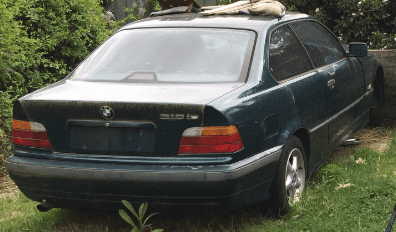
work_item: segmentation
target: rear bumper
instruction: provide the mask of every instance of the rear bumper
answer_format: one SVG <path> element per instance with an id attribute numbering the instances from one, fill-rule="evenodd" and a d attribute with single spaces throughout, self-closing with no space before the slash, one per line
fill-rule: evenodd
<path id="1" fill-rule="evenodd" d="M 140 203 L 148 201 L 151 209 L 155 209 L 159 211 L 167 211 L 175 207 L 179 210 L 190 208 L 188 206 L 219 211 L 226 211 L 263 200 L 269 197 L 268 191 L 278 162 L 282 146 L 274 148 L 237 162 L 230 164 L 199 165 L 189 164 L 130 164 L 98 162 L 90 162 L 43 159 L 15 155 L 8 158 L 5 165 L 11 177 L 26 196 L 36 201 L 46 200 L 56 207 L 64 208 L 74 206 L 89 208 L 122 208 L 121 200 L 127 200 L 133 203 Z"/>

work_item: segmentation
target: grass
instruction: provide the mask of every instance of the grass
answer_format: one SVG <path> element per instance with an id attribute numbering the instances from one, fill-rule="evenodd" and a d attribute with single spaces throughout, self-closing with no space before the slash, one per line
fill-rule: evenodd
<path id="1" fill-rule="evenodd" d="M 381 153 L 366 149 L 362 149 L 353 154 L 349 159 L 341 161 L 334 162 L 323 167 L 320 172 L 313 181 L 315 185 L 308 186 L 302 201 L 295 206 L 290 214 L 280 220 L 279 224 L 293 231 L 381 231 L 385 230 L 386 226 L 392 210 L 396 202 L 396 185 L 394 169 L 396 162 L 395 156 L 396 144 L 396 139 L 394 139 L 389 152 L 385 153 Z M 257 231 L 263 231 L 268 222 L 264 221 L 261 227 L 257 227 Z"/>
<path id="2" fill-rule="evenodd" d="M 373 128 L 369 127 L 354 135 L 362 140 L 362 145 L 356 148 L 345 147 L 333 153 L 324 166 L 309 179 L 305 192 L 300 202 L 293 206 L 289 214 L 281 218 L 276 218 L 269 216 L 262 216 L 256 206 L 250 207 L 223 215 L 205 214 L 198 215 L 190 214 L 185 215 L 167 214 L 157 215 L 150 219 L 151 228 L 161 228 L 165 231 L 384 231 L 396 201 L 396 133 L 391 136 L 391 130 L 382 128 Z M 5 177 L 0 183 L 0 231 L 130 231 L 131 227 L 115 212 L 84 211 L 73 209 L 66 210 L 54 209 L 46 213 L 38 212 L 35 207 L 37 203 L 29 200 L 22 194 L 17 191 L 9 178 Z"/>

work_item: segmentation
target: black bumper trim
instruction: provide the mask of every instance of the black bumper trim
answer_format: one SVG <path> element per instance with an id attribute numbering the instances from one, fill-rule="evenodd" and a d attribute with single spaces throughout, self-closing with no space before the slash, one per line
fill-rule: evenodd
<path id="1" fill-rule="evenodd" d="M 13 156 L 6 160 L 5 166 L 10 173 L 47 177 L 75 178 L 84 179 L 100 179 L 124 181 L 172 182 L 181 182 L 188 181 L 199 182 L 203 181 L 207 182 L 224 181 L 235 179 L 245 175 L 279 159 L 282 150 L 282 146 L 278 146 L 268 150 L 232 164 L 222 165 L 136 165 L 130 164 L 112 166 L 114 168 L 105 168 L 105 164 L 91 163 L 85 167 L 74 167 L 60 166 L 61 161 L 51 160 L 44 160 L 45 165 L 40 165 L 36 163 L 37 159 Z M 75 162 L 67 162 L 70 164 Z"/>

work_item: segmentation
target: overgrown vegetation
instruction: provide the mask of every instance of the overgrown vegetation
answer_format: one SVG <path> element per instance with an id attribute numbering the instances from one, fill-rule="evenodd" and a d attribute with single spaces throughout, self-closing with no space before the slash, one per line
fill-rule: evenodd
<path id="1" fill-rule="evenodd" d="M 396 1 L 388 0 L 334 0 L 330 1 L 316 0 L 279 0 L 290 10 L 306 13 L 319 19 L 331 29 L 344 43 L 348 44 L 351 42 L 364 42 L 368 44 L 371 49 L 396 48 Z"/>
<path id="2" fill-rule="evenodd" d="M 10 144 L 9 137 L 12 114 L 12 102 L 23 95 L 50 84 L 63 78 L 85 57 L 96 47 L 111 34 L 112 30 L 102 16 L 103 9 L 97 0 L 71 0 L 61 1 L 39 0 L 35 1 L 21 0 L 10 1 L 0 0 L 0 20 L 1 24 L 0 31 L 0 151 L 3 156 L 0 161 L 2 167 L 2 159 L 10 154 Z"/>
<path id="3" fill-rule="evenodd" d="M 353 42 L 364 42 L 368 44 L 371 49 L 396 49 L 396 1 L 392 0 L 334 0 L 330 1 L 318 0 L 277 0 L 286 6 L 287 10 L 292 11 L 296 11 L 312 15 L 321 21 L 327 26 L 346 44 Z M 219 4 L 229 4 L 238 0 L 219 0 Z"/>
<path id="4" fill-rule="evenodd" d="M 41 0 L 35 1 L 20 0 L 12 1 L 0 0 L 1 9 L 0 14 L 2 25 L 0 30 L 1 42 L 0 52 L 1 77 L 0 81 L 1 98 L 7 101 L 2 101 L 2 117 L 9 117 L 10 111 L 3 111 L 4 107 L 12 102 L 15 98 L 63 78 L 69 72 L 100 43 L 111 34 L 111 30 L 106 29 L 106 22 L 100 14 L 103 10 L 96 0 L 80 0 L 58 1 Z M 8 125 L 4 126 L 9 129 Z"/>

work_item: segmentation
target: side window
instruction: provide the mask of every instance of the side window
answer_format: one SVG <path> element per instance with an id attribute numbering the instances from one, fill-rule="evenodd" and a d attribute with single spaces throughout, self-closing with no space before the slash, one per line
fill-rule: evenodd
<path id="1" fill-rule="evenodd" d="M 273 76 L 277 81 L 281 81 L 302 73 L 313 69 L 311 62 L 302 45 L 298 39 L 295 34 L 288 25 L 286 25 L 275 29 L 272 33 L 270 38 L 269 57 L 269 67 L 270 71 Z"/>
<path id="2" fill-rule="evenodd" d="M 345 57 L 345 51 L 342 45 L 328 30 L 318 23 L 311 21 L 299 21 L 290 24 L 293 29 L 304 45 L 313 63 L 316 68 L 324 66 L 335 62 Z"/>

